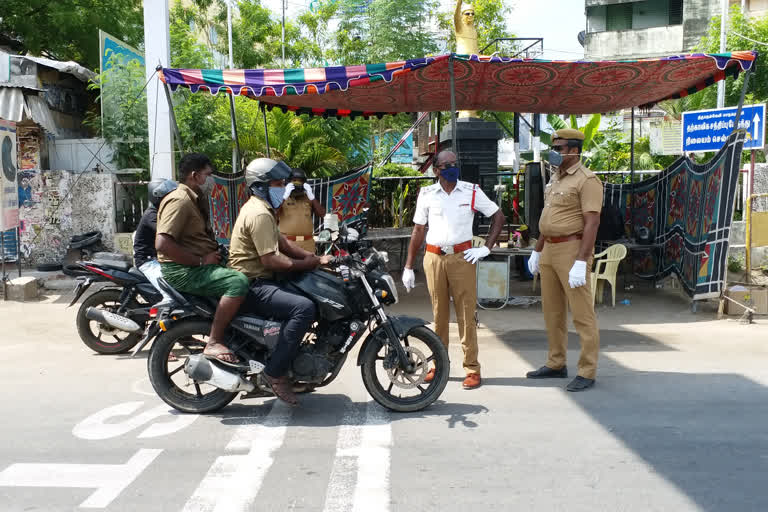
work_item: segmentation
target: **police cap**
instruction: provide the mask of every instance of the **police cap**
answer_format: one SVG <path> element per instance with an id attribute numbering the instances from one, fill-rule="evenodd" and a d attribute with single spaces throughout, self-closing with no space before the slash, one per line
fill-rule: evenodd
<path id="1" fill-rule="evenodd" d="M 576 129 L 570 128 L 564 128 L 566 129 L 561 129 L 554 132 L 552 139 L 578 140 L 585 141 L 585 137 L 584 133 Z"/>

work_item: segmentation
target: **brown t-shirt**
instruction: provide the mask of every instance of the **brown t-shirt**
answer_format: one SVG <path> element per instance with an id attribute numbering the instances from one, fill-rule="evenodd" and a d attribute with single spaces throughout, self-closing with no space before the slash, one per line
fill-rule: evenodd
<path id="1" fill-rule="evenodd" d="M 545 191 L 544 206 L 539 223 L 539 228 L 542 236 L 553 237 L 559 237 L 582 233 L 584 228 L 584 213 L 601 211 L 603 199 L 603 185 L 594 173 L 579 162 L 562 172 L 556 173 L 547 185 Z"/>
<path id="2" fill-rule="evenodd" d="M 165 234 L 170 236 L 180 245 L 197 256 L 202 257 L 217 250 L 218 246 L 209 221 L 209 214 L 207 198 L 201 197 L 190 188 L 183 184 L 179 184 L 178 188 L 165 197 L 158 208 L 157 223 L 157 234 Z M 162 263 L 174 262 L 167 256 L 158 250 L 158 261 Z"/>
<path id="3" fill-rule="evenodd" d="M 251 280 L 258 278 L 269 279 L 273 278 L 273 273 L 264 266 L 260 259 L 262 256 L 272 253 L 279 252 L 279 233 L 274 211 L 265 200 L 253 195 L 243 206 L 240 211 L 232 231 L 229 253 L 229 267 L 243 273 Z"/>
<path id="4" fill-rule="evenodd" d="M 279 228 L 280 232 L 286 235 L 301 236 L 307 236 L 311 237 L 313 232 L 312 209 L 311 203 L 305 195 L 297 198 L 290 197 L 284 201 L 280 209 L 279 218 Z"/>

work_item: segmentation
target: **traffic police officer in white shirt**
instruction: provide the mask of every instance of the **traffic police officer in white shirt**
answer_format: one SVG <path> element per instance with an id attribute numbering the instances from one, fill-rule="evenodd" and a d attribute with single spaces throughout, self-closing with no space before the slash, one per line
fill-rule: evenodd
<path id="1" fill-rule="evenodd" d="M 456 155 L 450 151 L 443 151 L 437 155 L 434 170 L 439 179 L 437 184 L 421 188 L 414 216 L 414 227 L 402 279 L 404 285 L 409 292 L 415 285 L 413 262 L 426 238 L 426 250 L 423 265 L 432 304 L 436 332 L 447 348 L 449 340 L 450 299 L 453 299 L 464 356 L 463 365 L 466 375 L 463 385 L 464 389 L 474 389 L 481 385 L 475 317 L 477 296 L 475 263 L 489 255 L 505 223 L 505 216 L 494 202 L 489 199 L 477 185 L 458 180 L 459 174 Z M 485 246 L 472 248 L 474 214 L 478 211 L 492 220 Z M 434 379 L 437 372 L 449 371 L 449 368 L 432 367 L 424 380 L 428 382 Z"/>

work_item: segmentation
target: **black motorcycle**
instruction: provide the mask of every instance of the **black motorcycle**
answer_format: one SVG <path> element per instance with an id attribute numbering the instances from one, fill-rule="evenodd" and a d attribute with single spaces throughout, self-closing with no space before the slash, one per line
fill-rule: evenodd
<path id="1" fill-rule="evenodd" d="M 303 340 L 288 373 L 295 385 L 313 388 L 327 385 L 336 378 L 354 346 L 364 337 L 357 360 L 367 392 L 381 405 L 395 411 L 408 412 L 424 409 L 438 398 L 447 384 L 450 368 L 448 352 L 439 337 L 420 318 L 388 315 L 382 306 L 397 303 L 398 295 L 394 280 L 386 271 L 387 255 L 372 248 L 363 253 L 334 259 L 329 268 L 296 275 L 282 282 L 288 289 L 309 298 L 317 305 L 318 319 Z M 216 301 L 196 296 L 180 294 L 161 280 L 160 285 L 176 302 L 157 319 L 162 332 L 153 343 L 148 360 L 149 378 L 157 394 L 169 405 L 183 412 L 202 413 L 220 410 L 244 391 L 242 398 L 272 396 L 262 372 L 280 337 L 281 323 L 248 314 L 237 316 L 230 325 L 226 344 L 243 362 L 235 367 L 206 358 L 202 353 L 216 307 Z M 434 380 L 424 382 L 431 365 L 436 367 Z"/>
<path id="2" fill-rule="evenodd" d="M 110 283 L 86 298 L 79 309 L 76 318 L 77 331 L 82 341 L 91 349 L 101 354 L 117 354 L 127 352 L 139 342 L 143 331 L 150 318 L 152 306 L 164 299 L 160 293 L 139 270 L 127 263 L 115 261 L 79 261 L 74 265 L 67 266 L 67 274 L 78 278 L 78 282 L 73 299 L 68 307 L 74 305 L 92 284 L 102 282 Z"/>

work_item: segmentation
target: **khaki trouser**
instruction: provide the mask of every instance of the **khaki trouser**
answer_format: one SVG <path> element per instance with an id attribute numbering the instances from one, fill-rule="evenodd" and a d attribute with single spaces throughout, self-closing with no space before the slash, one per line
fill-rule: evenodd
<path id="1" fill-rule="evenodd" d="M 449 343 L 450 298 L 452 297 L 457 318 L 460 338 L 464 355 L 463 367 L 467 374 L 480 373 L 480 365 L 477 359 L 478 351 L 475 317 L 477 296 L 476 281 L 476 269 L 475 265 L 465 261 L 463 253 L 448 255 L 438 255 L 428 252 L 424 256 L 423 266 L 431 299 L 436 333 L 447 348 Z"/>
<path id="2" fill-rule="evenodd" d="M 587 262 L 586 285 L 573 289 L 568 283 L 570 271 L 576 259 L 581 243 L 580 239 L 556 244 L 546 243 L 542 252 L 540 267 L 540 273 L 543 308 L 548 338 L 549 350 L 546 366 L 553 369 L 560 369 L 566 365 L 568 334 L 567 325 L 568 305 L 572 313 L 574 325 L 580 337 L 581 352 L 578 364 L 578 375 L 587 378 L 594 379 L 596 375 L 599 351 L 599 330 L 593 304 L 591 289 L 591 272 L 592 258 Z"/>

